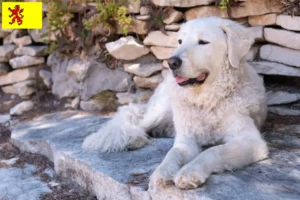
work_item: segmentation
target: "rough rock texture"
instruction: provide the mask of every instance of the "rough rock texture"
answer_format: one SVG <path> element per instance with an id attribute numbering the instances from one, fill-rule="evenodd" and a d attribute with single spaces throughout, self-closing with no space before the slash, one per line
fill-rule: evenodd
<path id="1" fill-rule="evenodd" d="M 5 86 L 1 88 L 4 93 L 7 94 L 17 94 L 17 90 L 14 86 L 13 88 L 13 85 L 7 85 L 9 86 Z"/>
<path id="2" fill-rule="evenodd" d="M 127 12 L 130 13 L 139 13 L 141 1 L 133 0 L 127 0 L 123 3 L 125 3 L 126 6 L 127 4 Z"/>
<path id="3" fill-rule="evenodd" d="M 263 26 L 272 25 L 276 24 L 277 15 L 275 14 L 265 14 L 267 15 L 251 16 L 250 16 L 248 20 L 250 25 L 253 26 Z"/>
<path id="4" fill-rule="evenodd" d="M 80 97 L 76 97 L 72 100 L 71 104 L 71 108 L 74 109 L 78 109 L 80 105 Z"/>
<path id="5" fill-rule="evenodd" d="M 300 110 L 297 110 L 283 107 L 275 106 L 273 107 L 269 107 L 268 110 L 270 112 L 278 115 L 287 116 L 300 116 Z"/>
<path id="6" fill-rule="evenodd" d="M 0 63 L 0 75 L 3 75 L 8 73 L 10 69 L 9 65 L 6 63 Z"/>
<path id="7" fill-rule="evenodd" d="M 52 93 L 59 96 L 60 98 L 67 97 L 72 97 L 81 96 L 81 99 L 86 100 L 90 98 L 93 95 L 105 90 L 109 90 L 121 92 L 127 90 L 130 84 L 130 77 L 128 73 L 118 70 L 111 70 L 103 63 L 96 62 L 91 60 L 84 61 L 77 58 L 75 59 L 70 59 L 66 57 L 57 56 L 56 54 L 51 54 L 47 61 L 48 66 L 51 66 L 53 77 L 52 75 L 53 80 Z"/>
<path id="8" fill-rule="evenodd" d="M 14 43 L 14 39 L 21 37 L 27 34 L 27 33 L 26 29 L 16 29 L 18 30 L 13 30 L 10 34 L 3 39 L 3 44 L 10 44 Z"/>
<path id="9" fill-rule="evenodd" d="M 268 142 L 270 150 L 269 158 L 265 160 L 244 168 L 237 171 L 218 174 L 213 174 L 202 187 L 194 190 L 180 190 L 171 185 L 166 187 L 155 190 L 153 189 L 147 190 L 148 178 L 161 161 L 167 152 L 172 147 L 173 140 L 164 138 L 158 139 L 153 139 L 152 143 L 139 150 L 116 153 L 82 152 L 81 147 L 84 137 L 96 131 L 108 119 L 103 117 L 72 113 L 68 113 L 54 114 L 48 115 L 35 120 L 19 124 L 13 128 L 12 133 L 13 143 L 23 151 L 27 151 L 44 155 L 54 162 L 55 169 L 58 174 L 76 181 L 82 186 L 86 188 L 96 195 L 98 199 L 117 200 L 160 200 L 164 199 L 181 200 L 207 200 L 211 199 L 218 200 L 230 199 L 234 200 L 243 199 L 251 200 L 262 199 L 270 199 L 274 200 L 289 199 L 299 199 L 300 194 L 298 189 L 300 186 L 298 179 L 300 172 L 299 166 L 300 146 L 300 140 L 295 134 L 298 127 L 282 127 L 286 130 L 275 130 L 265 133 L 265 137 Z"/>
<path id="10" fill-rule="evenodd" d="M 134 77 L 134 81 L 138 87 L 145 88 L 149 88 L 153 89 L 157 87 L 157 85 L 163 81 L 163 78 L 161 74 L 158 74 L 147 78 L 136 76 Z"/>
<path id="11" fill-rule="evenodd" d="M 51 87 L 53 83 L 52 78 L 52 72 L 45 70 L 40 70 L 39 73 L 39 77 L 43 80 L 44 86 L 45 84 L 48 88 L 52 88 Z"/>
<path id="12" fill-rule="evenodd" d="M 14 83 L 26 80 L 35 78 L 36 74 L 37 67 L 31 67 L 29 68 L 15 70 L 4 75 L 0 76 L 0 86 L 4 85 L 8 85 Z"/>
<path id="13" fill-rule="evenodd" d="M 22 115 L 22 114 L 31 110 L 34 108 L 34 104 L 33 102 L 29 100 L 30 101 L 24 101 L 18 104 L 12 108 L 11 107 L 10 114 L 11 115 Z"/>
<path id="14" fill-rule="evenodd" d="M 142 89 L 138 90 L 134 93 L 130 93 L 126 92 L 122 93 L 117 93 L 116 95 L 120 104 L 137 103 L 147 103 L 150 97 L 152 96 L 153 92 L 152 90 L 140 90 Z"/>
<path id="15" fill-rule="evenodd" d="M 13 86 L 15 89 L 16 87 L 17 93 L 20 97 L 27 97 L 35 93 L 36 91 L 36 89 L 34 88 L 36 84 L 36 81 L 34 80 L 28 80 L 20 82 L 14 84 Z"/>
<path id="16" fill-rule="evenodd" d="M 14 52 L 15 55 L 20 56 L 24 55 L 31 56 L 43 56 L 47 54 L 46 51 L 48 48 L 48 46 L 28 46 L 24 47 L 18 47 Z"/>
<path id="17" fill-rule="evenodd" d="M 13 41 L 16 45 L 20 47 L 25 46 L 31 44 L 32 44 L 32 40 L 30 36 L 24 36 L 22 37 L 13 39 Z"/>
<path id="18" fill-rule="evenodd" d="M 257 72 L 261 74 L 272 75 L 278 75 L 289 76 L 293 76 L 300 77 L 300 69 L 298 68 L 291 67 L 281 64 L 273 62 L 261 61 L 259 62 L 251 62 L 250 64 L 255 68 Z"/>
<path id="19" fill-rule="evenodd" d="M 42 24 L 43 24 L 43 28 L 41 29 L 29 29 L 28 32 L 32 38 L 35 42 L 44 42 L 55 41 L 56 39 L 55 34 L 53 33 L 50 34 L 50 38 L 48 35 L 48 23 L 49 23 L 47 18 L 44 18 Z"/>
<path id="20" fill-rule="evenodd" d="M 93 113 L 100 112 L 102 111 L 103 107 L 90 100 L 91 101 L 80 101 L 80 108 L 85 111 Z"/>
<path id="21" fill-rule="evenodd" d="M 294 49 L 300 50 L 300 34 L 290 31 L 278 29 L 269 28 L 265 28 L 264 31 L 264 36 L 266 41 L 273 43 L 278 44 L 282 46 Z"/>
<path id="22" fill-rule="evenodd" d="M 133 18 L 132 21 L 131 25 L 128 29 L 128 33 L 135 33 L 141 35 L 145 35 L 149 32 L 150 26 L 150 22 L 148 21 L 138 20 L 135 18 Z M 117 33 L 120 34 L 122 33 L 122 27 L 118 25 L 117 26 Z"/>
<path id="23" fill-rule="evenodd" d="M 160 31 L 151 31 L 144 40 L 143 42 L 145 45 L 152 46 L 170 47 L 174 47 L 175 49 L 178 45 L 178 43 L 177 39 L 178 33 L 176 32 L 166 32 L 166 34 Z"/>
<path id="24" fill-rule="evenodd" d="M 192 7 L 200 5 L 207 5 L 212 3 L 216 1 L 214 0 L 188 0 L 183 1 L 179 0 L 152 0 L 152 2 L 156 5 L 160 6 L 183 7 Z"/>
<path id="25" fill-rule="evenodd" d="M 270 13 L 280 13 L 282 8 L 281 1 L 279 0 L 271 0 L 273 1 L 265 0 L 246 0 L 248 1 L 243 1 L 242 6 L 238 6 L 234 7 L 231 8 L 231 14 L 232 18 L 241 18 L 251 16 L 262 15 Z M 218 16 L 216 17 L 228 18 L 228 14 L 226 10 L 222 10 L 215 6 L 202 6 L 200 7 L 193 8 L 189 10 L 185 13 L 185 16 L 188 21 L 189 20 L 203 17 Z"/>
<path id="26" fill-rule="evenodd" d="M 284 28 L 290 30 L 300 31 L 300 17 L 298 16 L 293 16 L 293 17 L 286 15 L 280 15 L 276 17 L 278 18 L 277 19 L 276 24 L 279 25 Z"/>
<path id="27" fill-rule="evenodd" d="M 106 43 L 105 45 L 109 53 L 114 57 L 118 59 L 125 60 L 133 60 L 138 58 L 149 53 L 149 49 L 146 47 L 138 43 L 135 38 L 131 36 L 126 36 L 128 37 L 123 37 L 117 40 L 117 41 Z"/>
<path id="28" fill-rule="evenodd" d="M 246 60 L 244 61 L 253 61 L 257 59 L 260 47 L 261 46 L 256 45 L 252 47 L 247 54 L 244 59 Z"/>
<path id="29" fill-rule="evenodd" d="M 247 28 L 248 32 L 247 34 L 251 37 L 257 42 L 260 42 L 264 41 L 264 35 L 263 28 L 265 27 L 261 26 L 257 26 L 255 27 L 251 27 Z"/>
<path id="30" fill-rule="evenodd" d="M 157 58 L 157 59 L 164 60 L 169 59 L 173 52 L 174 52 L 175 48 L 171 48 L 161 47 L 153 46 L 150 48 L 152 52 Z"/>
<path id="31" fill-rule="evenodd" d="M 166 25 L 165 28 L 165 30 L 170 31 L 179 31 L 181 26 L 180 24 L 169 24 L 171 25 Z"/>
<path id="32" fill-rule="evenodd" d="M 7 45 L 0 46 L 0 62 L 7 62 L 12 58 L 14 57 L 14 50 L 18 47 L 15 45 L 9 44 L 5 44 Z"/>
<path id="33" fill-rule="evenodd" d="M 270 105 L 288 104 L 289 103 L 295 102 L 299 100 L 300 100 L 300 93 L 291 93 L 283 91 L 273 92 L 274 91 L 271 91 L 267 92 L 267 104 Z"/>
<path id="34" fill-rule="evenodd" d="M 183 13 L 174 9 L 169 10 L 166 14 L 166 15 L 163 20 L 164 23 L 167 24 L 175 23 L 183 19 Z"/>
<path id="35" fill-rule="evenodd" d="M 150 19 L 151 19 L 151 15 L 149 14 L 147 15 L 137 15 L 134 17 L 138 20 L 146 21 Z"/>
<path id="36" fill-rule="evenodd" d="M 271 45 L 263 45 L 260 50 L 260 56 L 261 58 L 269 61 L 273 61 L 289 65 L 299 67 L 300 69 L 300 51 L 292 50 L 294 49 L 284 48 L 279 46 Z"/>
<path id="37" fill-rule="evenodd" d="M 142 64 L 138 63 L 136 64 L 125 64 L 124 66 L 124 70 L 130 73 L 134 74 L 138 76 L 144 77 L 148 77 L 159 71 L 161 71 L 163 68 L 162 64 L 160 63 Z"/>
<path id="38" fill-rule="evenodd" d="M 9 60 L 9 63 L 12 67 L 14 69 L 22 68 L 30 66 L 37 65 L 45 63 L 45 59 L 44 57 L 40 57 L 24 56 L 19 56 L 21 57 L 16 57 L 12 59 Z"/>

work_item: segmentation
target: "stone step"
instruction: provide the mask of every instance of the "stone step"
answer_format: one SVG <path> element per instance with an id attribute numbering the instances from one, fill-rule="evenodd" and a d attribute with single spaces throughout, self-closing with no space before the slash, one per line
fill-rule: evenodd
<path id="1" fill-rule="evenodd" d="M 83 141 L 86 136 L 96 131 L 103 124 L 110 118 L 87 114 L 80 112 L 69 112 L 56 113 L 47 115 L 25 122 L 19 123 L 12 128 L 12 142 L 23 151 L 45 155 L 54 163 L 56 173 L 64 177 L 72 179 L 91 192 L 96 195 L 98 199 L 115 200 L 160 200 L 164 199 L 185 200 L 228 199 L 299 199 L 300 195 L 297 191 L 300 186 L 298 176 L 300 172 L 299 166 L 300 162 L 300 139 L 295 136 L 284 134 L 280 138 L 276 132 L 272 137 L 272 141 L 280 142 L 280 145 L 288 145 L 287 141 L 293 141 L 293 149 L 289 151 L 282 150 L 270 147 L 270 158 L 238 171 L 212 175 L 202 187 L 194 190 L 182 190 L 178 189 L 173 186 L 167 186 L 163 188 L 152 189 L 148 189 L 148 179 L 152 172 L 156 168 L 172 145 L 174 139 L 153 139 L 152 143 L 141 149 L 133 151 L 114 153 L 86 152 L 82 151 L 81 146 Z"/>

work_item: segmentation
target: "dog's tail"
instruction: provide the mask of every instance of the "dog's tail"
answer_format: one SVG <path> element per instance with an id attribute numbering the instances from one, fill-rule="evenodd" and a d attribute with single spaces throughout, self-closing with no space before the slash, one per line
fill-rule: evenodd
<path id="1" fill-rule="evenodd" d="M 131 149 L 136 149 L 140 148 L 150 142 L 144 129 L 138 126 L 143 117 L 146 110 L 146 105 L 130 104 L 127 106 L 123 106 L 119 108 L 115 116 L 109 121 L 105 124 L 96 132 L 90 135 L 85 139 L 83 143 L 82 148 L 87 151 L 95 150 L 103 152 L 112 152 L 123 151 Z"/>

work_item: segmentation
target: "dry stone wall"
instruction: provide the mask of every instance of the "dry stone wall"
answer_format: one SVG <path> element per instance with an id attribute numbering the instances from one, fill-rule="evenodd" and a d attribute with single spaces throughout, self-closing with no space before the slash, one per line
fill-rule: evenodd
<path id="1" fill-rule="evenodd" d="M 278 114 L 289 115 L 299 114 L 300 86 L 300 17 L 296 16 L 292 17 L 282 12 L 282 5 L 280 0 L 253 0 L 243 1 L 241 5 L 230 8 L 230 13 L 215 6 L 215 0 L 200 0 L 188 1 L 166 0 L 151 0 L 157 6 L 169 9 L 163 20 L 163 31 L 151 28 L 152 17 L 148 6 L 141 3 L 145 1 L 128 1 L 129 11 L 133 17 L 132 25 L 127 36 L 122 35 L 116 40 L 106 43 L 106 50 L 121 63 L 116 69 L 111 69 L 103 63 L 90 59 L 82 60 L 78 58 L 61 57 L 56 54 L 47 55 L 47 45 L 43 44 L 44 39 L 42 34 L 47 33 L 48 20 L 44 17 L 42 30 L 0 30 L 1 41 L 0 52 L 0 86 L 3 92 L 9 94 L 16 94 L 26 99 L 35 94 L 36 77 L 40 78 L 43 82 L 53 93 L 61 98 L 74 98 L 75 109 L 80 104 L 83 110 L 101 110 L 101 107 L 90 100 L 92 96 L 107 90 L 115 92 L 120 104 L 126 104 L 130 102 L 145 103 L 159 83 L 163 81 L 168 66 L 166 61 L 177 46 L 177 33 L 182 23 L 186 21 L 198 18 L 213 16 L 224 18 L 232 18 L 248 27 L 249 35 L 254 38 L 256 42 L 245 58 L 265 79 L 267 83 L 271 80 L 276 83 L 277 78 L 292 83 L 292 87 L 280 87 L 282 82 L 277 84 L 278 87 L 268 87 L 268 103 L 271 107 L 270 111 Z M 107 27 L 100 24 L 91 31 L 107 32 Z M 80 11 L 84 6 L 74 7 L 74 12 Z M 121 27 L 117 26 L 115 32 L 121 34 Z M 50 40 L 55 40 L 55 35 L 50 35 Z"/>

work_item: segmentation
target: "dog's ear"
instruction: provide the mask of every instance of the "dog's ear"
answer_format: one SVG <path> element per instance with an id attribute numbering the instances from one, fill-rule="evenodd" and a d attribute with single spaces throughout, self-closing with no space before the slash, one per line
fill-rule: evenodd
<path id="1" fill-rule="evenodd" d="M 251 47 L 254 41 L 254 39 L 248 36 L 248 32 L 246 28 L 241 25 L 236 23 L 237 22 L 231 22 L 233 23 L 221 24 L 222 31 L 223 30 L 227 36 L 227 41 L 228 53 L 229 61 L 232 66 L 236 68 L 238 68 L 240 64 L 242 58 L 247 54 Z"/>

